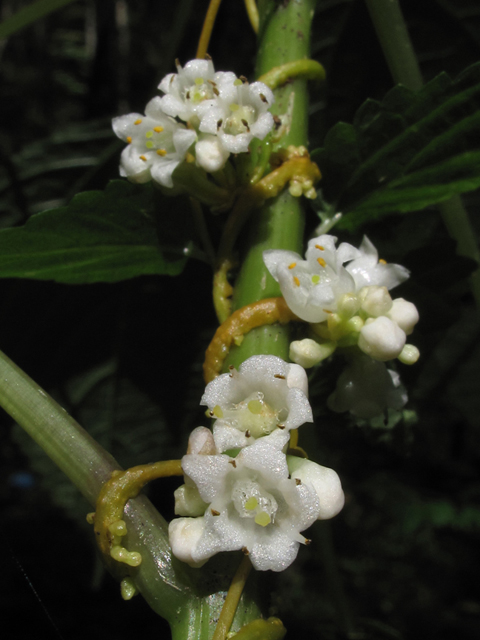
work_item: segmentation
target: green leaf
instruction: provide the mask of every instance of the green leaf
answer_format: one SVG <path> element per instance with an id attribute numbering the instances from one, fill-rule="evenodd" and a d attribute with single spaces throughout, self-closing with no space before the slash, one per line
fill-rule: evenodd
<path id="1" fill-rule="evenodd" d="M 324 196 L 327 201 L 335 203 L 336 209 L 345 214 L 337 226 L 353 230 L 363 223 L 394 213 L 401 213 L 418 210 L 450 198 L 454 195 L 480 187 L 480 62 L 464 71 L 454 83 L 444 72 L 416 93 L 398 85 L 388 93 L 382 102 L 367 100 L 358 111 L 352 125 L 340 123 L 333 127 L 326 136 L 324 148 L 313 153 L 312 157 L 319 165 L 323 174 Z"/>
<path id="2" fill-rule="evenodd" d="M 71 284 L 119 281 L 147 274 L 159 274 L 176 275 L 182 271 L 186 261 L 185 253 L 179 248 L 161 247 L 157 236 L 154 193 L 153 187 L 134 185 L 124 181 L 119 180 L 110 182 L 105 191 L 93 191 L 81 193 L 75 196 L 69 205 L 37 214 L 31 217 L 24 227 L 0 230 L 0 278 L 25 278 L 47 280 Z"/>

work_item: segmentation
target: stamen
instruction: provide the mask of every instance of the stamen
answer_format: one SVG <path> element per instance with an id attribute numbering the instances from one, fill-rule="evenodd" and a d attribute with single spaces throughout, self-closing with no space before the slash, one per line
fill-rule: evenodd
<path id="1" fill-rule="evenodd" d="M 239 77 L 243 84 L 244 83 L 248 84 L 248 79 L 244 76 L 242 75 Z"/>
<path id="2" fill-rule="evenodd" d="M 301 485 L 302 484 L 301 479 L 297 478 L 295 480 L 297 486 Z"/>
<path id="3" fill-rule="evenodd" d="M 247 429 L 245 432 L 245 436 L 246 438 L 250 438 L 251 436 L 250 431 Z"/>
<path id="4" fill-rule="evenodd" d="M 268 101 L 266 97 L 263 93 L 260 93 L 259 96 L 261 100 L 265 103 L 268 103 Z"/>
<path id="5" fill-rule="evenodd" d="M 153 130 L 157 133 L 160 133 L 164 131 L 164 127 L 160 126 L 155 126 Z"/>
<path id="6" fill-rule="evenodd" d="M 220 129 L 223 123 L 223 120 L 221 119 L 217 121 L 217 132 Z"/>
<path id="7" fill-rule="evenodd" d="M 146 156 L 142 155 L 140 155 L 139 158 L 145 162 L 147 162 L 147 160 Z"/>
<path id="8" fill-rule="evenodd" d="M 241 119 L 242 124 L 246 127 L 248 133 L 249 131 L 250 133 L 250 130 L 247 120 L 243 119 Z"/>
<path id="9" fill-rule="evenodd" d="M 244 504 L 246 510 L 252 511 L 256 509 L 258 505 L 258 501 L 256 497 L 252 496 L 245 502 L 245 506 Z"/>
<path id="10" fill-rule="evenodd" d="M 265 512 L 259 512 L 255 517 L 255 523 L 260 525 L 260 526 L 264 527 L 271 523 L 271 518 L 269 514 Z"/>
<path id="11" fill-rule="evenodd" d="M 236 468 L 237 464 L 236 466 L 236 461 L 234 460 L 230 460 L 229 463 L 230 464 L 235 468 Z"/>
<path id="12" fill-rule="evenodd" d="M 281 429 L 282 430 L 286 428 L 284 424 L 277 424 L 277 428 Z"/>
<path id="13" fill-rule="evenodd" d="M 299 287 L 300 286 L 300 282 L 298 277 L 294 276 L 293 278 L 295 285 Z"/>
<path id="14" fill-rule="evenodd" d="M 129 135 L 126 139 L 126 140 L 129 145 L 132 141 L 132 137 L 130 136 Z"/>
<path id="15" fill-rule="evenodd" d="M 320 257 L 316 259 L 318 260 L 316 261 L 321 265 L 319 266 L 326 267 L 326 263 L 324 259 Z"/>
<path id="16" fill-rule="evenodd" d="M 281 379 L 286 379 L 284 375 L 278 374 L 274 374 L 274 378 Z"/>
<path id="17" fill-rule="evenodd" d="M 190 98 L 190 91 L 187 91 L 186 94 L 186 99 L 189 100 Z"/>
<path id="18" fill-rule="evenodd" d="M 324 251 L 324 247 L 318 244 L 315 244 L 315 248 L 320 249 L 318 250 Z"/>
<path id="19" fill-rule="evenodd" d="M 310 539 L 305 538 L 304 543 L 307 546 L 311 544 L 312 540 Z"/>
<path id="20" fill-rule="evenodd" d="M 244 555 L 248 556 L 250 552 L 249 551 L 245 545 L 241 550 L 244 554 Z"/>
<path id="21" fill-rule="evenodd" d="M 326 309 L 322 309 L 322 311 L 328 314 L 332 314 L 333 312 L 330 310 Z"/>
<path id="22" fill-rule="evenodd" d="M 213 87 L 213 92 L 215 96 L 219 96 L 220 94 L 219 90 L 215 87 Z"/>
<path id="23" fill-rule="evenodd" d="M 176 58 L 175 61 L 175 66 L 177 67 L 181 67 L 180 61 L 179 58 Z"/>
<path id="24" fill-rule="evenodd" d="M 212 508 L 211 510 L 211 514 L 214 516 L 219 516 L 220 514 L 220 512 Z"/>
<path id="25" fill-rule="evenodd" d="M 288 267 L 289 269 L 293 269 L 296 265 L 298 263 L 295 262 L 291 263 Z"/>
<path id="26" fill-rule="evenodd" d="M 383 264 L 386 265 L 387 263 L 387 261 L 383 259 L 380 259 L 378 260 L 379 264 Z"/>
<path id="27" fill-rule="evenodd" d="M 134 123 L 134 125 L 138 125 L 142 123 L 142 119 L 138 118 L 140 119 L 137 119 Z"/>
<path id="28" fill-rule="evenodd" d="M 165 156 L 167 155 L 167 150 L 165 149 L 157 149 L 156 153 L 160 156 L 164 157 Z"/>

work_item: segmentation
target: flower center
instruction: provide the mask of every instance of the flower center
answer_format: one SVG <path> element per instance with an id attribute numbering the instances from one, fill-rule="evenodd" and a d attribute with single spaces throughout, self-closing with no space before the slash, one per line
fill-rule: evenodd
<path id="1" fill-rule="evenodd" d="M 171 137 L 169 132 L 165 132 L 163 126 L 156 126 L 146 131 L 144 142 L 146 149 L 150 151 L 156 150 L 158 155 L 163 156 L 168 154 L 167 147 L 171 146 Z"/>
<path id="2" fill-rule="evenodd" d="M 226 134 L 235 135 L 241 134 L 250 131 L 250 126 L 255 120 L 255 109 L 250 106 L 243 106 L 233 103 L 230 106 L 231 115 L 225 119 L 223 129 Z"/>
<path id="3" fill-rule="evenodd" d="M 286 409 L 277 411 L 265 402 L 263 392 L 254 392 L 238 404 L 234 404 L 232 408 L 227 409 L 223 409 L 217 405 L 213 410 L 214 416 L 229 422 L 234 427 L 244 432 L 248 430 L 251 436 L 257 438 L 271 433 L 286 418 L 288 414 Z"/>
<path id="4" fill-rule="evenodd" d="M 273 496 L 256 482 L 248 479 L 237 480 L 233 487 L 232 494 L 232 501 L 237 511 L 242 518 L 249 518 L 254 519 L 255 523 L 264 527 L 273 522 L 278 508 L 278 504 Z"/>
<path id="5" fill-rule="evenodd" d="M 197 104 L 205 100 L 214 98 L 214 90 L 215 84 L 207 82 L 201 77 L 197 77 L 194 82 L 194 84 L 189 86 L 185 88 L 184 96 L 186 101 L 193 102 L 191 103 Z"/>

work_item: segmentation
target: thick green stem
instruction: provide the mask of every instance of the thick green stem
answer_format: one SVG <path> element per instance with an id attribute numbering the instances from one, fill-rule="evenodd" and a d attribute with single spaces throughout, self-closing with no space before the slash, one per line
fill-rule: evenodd
<path id="1" fill-rule="evenodd" d="M 300 252 L 303 246 L 304 216 L 300 200 L 292 196 L 285 190 L 281 195 L 253 214 L 249 229 L 248 246 L 236 284 L 233 305 L 234 309 L 265 298 L 280 295 L 279 287 L 267 271 L 262 258 L 263 251 L 269 249 L 286 249 Z M 261 0 L 258 4 L 260 18 L 259 45 L 256 72 L 257 76 L 263 75 L 273 68 L 292 61 L 308 58 L 310 47 L 310 29 L 316 0 L 291 0 L 285 3 L 279 3 L 272 0 Z M 281 147 L 307 145 L 307 120 L 308 100 L 307 83 L 304 78 L 299 78 L 275 90 L 275 103 L 271 111 L 278 115 L 288 114 L 290 123 L 288 130 L 276 146 Z M 287 327 L 274 326 L 252 330 L 240 346 L 233 349 L 227 363 L 237 365 L 253 354 L 273 354 L 288 359 L 289 332 Z"/>
<path id="2" fill-rule="evenodd" d="M 401 10 L 398 0 L 365 0 L 394 82 L 401 84 L 413 90 L 419 90 L 423 84 L 422 76 Z M 468 257 L 480 264 L 480 253 L 475 234 L 466 211 L 459 196 L 455 196 L 446 202 L 440 203 L 438 207 L 445 226 L 449 234 L 457 243 L 457 251 L 459 255 Z M 480 267 L 471 276 L 471 288 L 478 309 L 480 310 Z"/>
<path id="3" fill-rule="evenodd" d="M 142 564 L 134 569 L 113 561 L 108 561 L 109 570 L 120 579 L 128 574 L 153 610 L 170 622 L 174 640 L 208 640 L 213 634 L 214 620 L 218 615 L 238 558 L 218 560 L 213 579 L 208 570 L 194 570 L 172 557 L 168 536 L 168 524 L 144 495 L 128 501 L 124 513 L 128 534 L 123 540 L 128 550 L 142 553 Z M 72 481 L 94 507 L 101 487 L 120 466 L 66 411 L 6 356 L 0 351 L 0 405 L 42 448 L 47 454 Z M 245 594 L 234 622 L 235 630 L 261 615 L 250 594 Z M 207 593 L 204 587 L 206 583 L 210 586 Z"/>

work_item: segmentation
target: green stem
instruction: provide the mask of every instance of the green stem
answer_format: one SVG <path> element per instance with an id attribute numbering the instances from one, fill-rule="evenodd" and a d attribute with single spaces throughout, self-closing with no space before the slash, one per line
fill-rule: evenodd
<path id="1" fill-rule="evenodd" d="M 300 200 L 291 196 L 287 190 L 254 213 L 250 223 L 246 254 L 236 283 L 233 304 L 234 310 L 252 302 L 281 294 L 278 285 L 269 274 L 263 262 L 263 251 L 269 249 L 286 249 L 300 252 L 303 244 L 304 216 Z M 260 0 L 258 6 L 260 19 L 259 42 L 256 75 L 260 76 L 281 65 L 308 58 L 310 49 L 310 29 L 316 0 L 291 0 L 286 3 L 279 3 L 274 0 Z M 289 130 L 276 145 L 276 148 L 292 145 L 307 145 L 308 96 L 306 79 L 302 77 L 274 90 L 275 103 L 272 109 L 273 114 L 290 114 L 291 120 Z M 273 326 L 254 330 L 247 335 L 240 346 L 233 348 L 226 364 L 238 365 L 249 356 L 256 354 L 274 354 L 288 360 L 289 333 L 288 327 Z"/>
<path id="2" fill-rule="evenodd" d="M 423 84 L 422 76 L 401 10 L 398 0 L 365 0 L 391 74 L 395 83 L 402 84 L 412 90 L 419 90 Z M 457 243 L 457 253 L 476 261 L 480 266 L 480 254 L 475 233 L 459 195 L 438 205 L 442 219 L 449 234 Z M 478 310 L 480 310 L 480 268 L 477 268 L 470 277 L 472 291 Z"/>
<path id="3" fill-rule="evenodd" d="M 127 572 L 152 609 L 170 622 L 174 640 L 207 640 L 213 635 L 214 619 L 219 615 L 230 578 L 238 561 L 237 557 L 221 558 L 216 561 L 214 578 L 208 570 L 194 570 L 172 557 L 168 539 L 168 524 L 144 495 L 128 500 L 124 513 L 128 534 L 124 540 L 128 550 L 142 553 L 142 564 L 134 569 L 107 559 L 108 569 L 120 580 Z M 41 447 L 77 487 L 93 507 L 100 490 L 113 471 L 122 467 L 57 403 L 4 354 L 0 351 L 0 405 Z M 251 595 L 246 592 L 234 621 L 233 629 L 237 629 L 261 615 Z"/>

